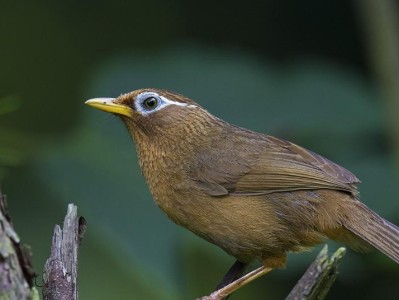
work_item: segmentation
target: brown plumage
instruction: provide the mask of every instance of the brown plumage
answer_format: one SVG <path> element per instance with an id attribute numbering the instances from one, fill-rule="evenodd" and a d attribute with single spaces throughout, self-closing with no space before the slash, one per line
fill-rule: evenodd
<path id="1" fill-rule="evenodd" d="M 93 106 L 120 115 L 125 123 L 135 142 L 141 169 L 156 203 L 174 222 L 185 227 L 201 237 L 222 248 L 243 263 L 258 259 L 266 266 L 272 268 L 284 266 L 287 252 L 302 250 L 320 243 L 329 238 L 343 242 L 357 250 L 366 250 L 370 244 L 399 264 L 399 229 L 376 214 L 359 201 L 356 185 L 360 182 L 354 175 L 342 167 L 319 155 L 287 141 L 232 125 L 212 115 L 193 101 L 181 95 L 158 89 L 142 89 L 121 96 L 115 99 L 95 99 L 87 102 Z"/>

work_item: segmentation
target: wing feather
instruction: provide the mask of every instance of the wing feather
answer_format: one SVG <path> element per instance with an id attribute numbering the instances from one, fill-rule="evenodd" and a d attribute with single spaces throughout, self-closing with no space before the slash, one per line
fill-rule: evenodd
<path id="1" fill-rule="evenodd" d="M 197 158 L 191 169 L 191 176 L 201 189 L 213 196 L 220 196 L 230 194 L 265 194 L 283 191 L 318 189 L 330 189 L 346 191 L 357 195 L 356 184 L 361 183 L 351 172 L 329 160 L 313 152 L 287 141 L 241 129 L 240 134 L 234 133 L 234 139 L 230 139 L 228 134 L 223 136 L 197 153 Z"/>

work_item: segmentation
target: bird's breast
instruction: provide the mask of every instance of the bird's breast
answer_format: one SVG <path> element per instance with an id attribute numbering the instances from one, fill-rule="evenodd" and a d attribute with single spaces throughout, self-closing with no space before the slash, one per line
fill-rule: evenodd
<path id="1" fill-rule="evenodd" d="M 177 223 L 181 223 L 180 219 L 185 216 L 181 216 L 183 210 L 187 209 L 194 202 L 195 192 L 192 188 L 190 180 L 187 174 L 187 166 L 184 159 L 178 155 L 178 151 L 172 151 L 161 147 L 148 151 L 149 147 L 145 150 L 139 148 L 138 154 L 140 167 L 143 175 L 146 181 L 150 191 L 157 205 L 172 219 Z"/>

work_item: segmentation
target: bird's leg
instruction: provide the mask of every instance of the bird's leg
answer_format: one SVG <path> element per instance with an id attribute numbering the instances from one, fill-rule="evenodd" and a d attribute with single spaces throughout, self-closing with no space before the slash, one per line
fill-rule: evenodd
<path id="1" fill-rule="evenodd" d="M 224 276 L 220 283 L 217 286 L 214 291 L 216 291 L 224 287 L 238 279 L 243 275 L 245 271 L 249 264 L 241 262 L 237 259 Z"/>
<path id="2" fill-rule="evenodd" d="M 199 299 L 203 300 L 220 300 L 229 295 L 235 291 L 263 275 L 273 270 L 273 268 L 266 267 L 265 264 L 257 269 L 254 270 L 245 275 L 231 283 L 218 290 L 213 292 L 208 296 L 206 296 Z"/>

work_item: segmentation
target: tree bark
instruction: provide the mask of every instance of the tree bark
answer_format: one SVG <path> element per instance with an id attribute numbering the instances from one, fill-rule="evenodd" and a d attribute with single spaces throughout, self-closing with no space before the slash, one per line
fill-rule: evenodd
<path id="1" fill-rule="evenodd" d="M 40 299 L 37 290 L 33 285 L 33 281 L 36 275 L 32 268 L 30 248 L 25 245 L 21 245 L 20 240 L 16 232 L 14 231 L 10 217 L 7 210 L 6 196 L 0 192 L 0 299 L 20 300 L 29 299 Z"/>

